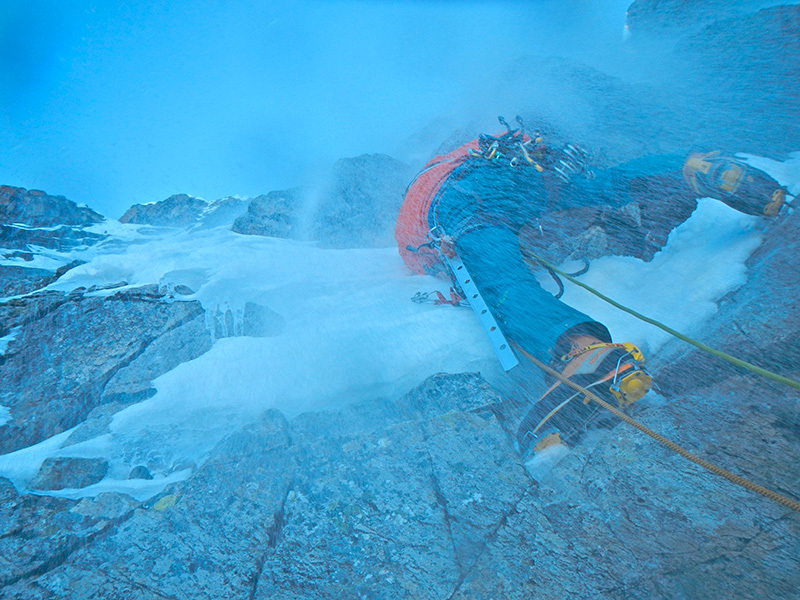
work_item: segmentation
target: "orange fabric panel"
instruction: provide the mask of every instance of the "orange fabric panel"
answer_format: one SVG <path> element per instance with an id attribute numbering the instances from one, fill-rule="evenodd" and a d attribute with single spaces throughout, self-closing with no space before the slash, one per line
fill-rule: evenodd
<path id="1" fill-rule="evenodd" d="M 428 214 L 431 203 L 441 186 L 449 177 L 455 168 L 464 162 L 470 149 L 478 150 L 478 140 L 476 139 L 447 154 L 438 156 L 430 160 L 409 186 L 397 219 L 395 235 L 400 255 L 411 270 L 418 274 L 426 274 L 425 266 L 432 267 L 440 262 L 438 255 L 435 250 L 428 248 L 421 248 L 416 252 L 409 251 L 406 247 L 416 248 L 430 241 L 427 236 L 429 231 Z"/>

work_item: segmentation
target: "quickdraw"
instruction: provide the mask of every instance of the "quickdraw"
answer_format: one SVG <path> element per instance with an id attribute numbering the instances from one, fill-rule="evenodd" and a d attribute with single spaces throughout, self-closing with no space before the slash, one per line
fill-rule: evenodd
<path id="1" fill-rule="evenodd" d="M 432 303 L 435 305 L 448 305 L 460 307 L 465 307 L 469 306 L 467 301 L 455 287 L 450 287 L 450 297 L 448 300 L 443 293 L 437 290 L 430 292 L 418 292 L 410 299 L 416 303 Z"/>
<path id="2" fill-rule="evenodd" d="M 506 160 L 511 167 L 526 166 L 531 166 L 541 173 L 545 169 L 537 161 L 538 156 L 543 156 L 547 148 L 542 144 L 543 138 L 538 131 L 529 135 L 523 132 L 524 125 L 519 115 L 516 120 L 520 125 L 520 129 L 513 129 L 502 116 L 497 118 L 507 129 L 506 133 L 498 137 L 482 134 L 478 138 L 479 150 L 469 149 L 468 154 L 473 157 L 479 157 L 492 162 Z"/>

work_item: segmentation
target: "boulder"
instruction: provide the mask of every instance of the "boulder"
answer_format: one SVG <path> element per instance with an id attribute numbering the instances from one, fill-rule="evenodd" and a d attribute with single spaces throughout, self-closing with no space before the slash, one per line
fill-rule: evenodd
<path id="1" fill-rule="evenodd" d="M 232 231 L 243 234 L 295 239 L 300 236 L 301 228 L 301 213 L 308 191 L 302 188 L 292 188 L 287 190 L 270 192 L 254 198 L 250 201 L 244 214 L 235 220 L 232 226 Z"/>
<path id="2" fill-rule="evenodd" d="M 35 490 L 59 490 L 67 488 L 81 488 L 98 482 L 104 478 L 108 470 L 108 464 L 105 460 L 84 458 L 66 457 L 62 458 L 48 458 L 44 460 L 36 476 L 29 482 L 28 487 Z"/>
<path id="3" fill-rule="evenodd" d="M 208 203 L 204 200 L 184 194 L 178 194 L 161 201 L 149 204 L 137 204 L 128 209 L 118 220 L 122 223 L 126 223 L 173 227 L 185 227 L 197 224 L 201 215 L 208 208 Z"/>

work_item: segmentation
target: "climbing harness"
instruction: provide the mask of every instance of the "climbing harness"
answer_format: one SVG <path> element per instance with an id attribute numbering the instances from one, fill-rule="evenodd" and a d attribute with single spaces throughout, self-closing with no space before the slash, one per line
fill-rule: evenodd
<path id="1" fill-rule="evenodd" d="M 697 456 L 661 435 L 653 431 L 602 399 L 590 390 L 575 383 L 533 356 L 512 341 L 512 344 L 517 351 L 546 373 L 558 379 L 578 392 L 585 395 L 588 400 L 595 403 L 611 412 L 622 420 L 688 460 L 715 474 L 720 476 L 741 487 L 755 492 L 795 511 L 800 513 L 800 502 L 780 494 L 724 469 Z"/>

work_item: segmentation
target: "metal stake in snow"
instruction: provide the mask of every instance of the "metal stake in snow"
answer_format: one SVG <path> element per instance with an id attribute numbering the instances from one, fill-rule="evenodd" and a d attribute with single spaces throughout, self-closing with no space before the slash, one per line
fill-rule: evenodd
<path id="1" fill-rule="evenodd" d="M 460 258 L 454 254 L 452 256 L 442 253 L 470 305 L 476 314 L 481 325 L 485 331 L 504 370 L 508 371 L 519 364 L 519 361 L 514 353 L 483 298 L 480 294 L 471 276 Z"/>

